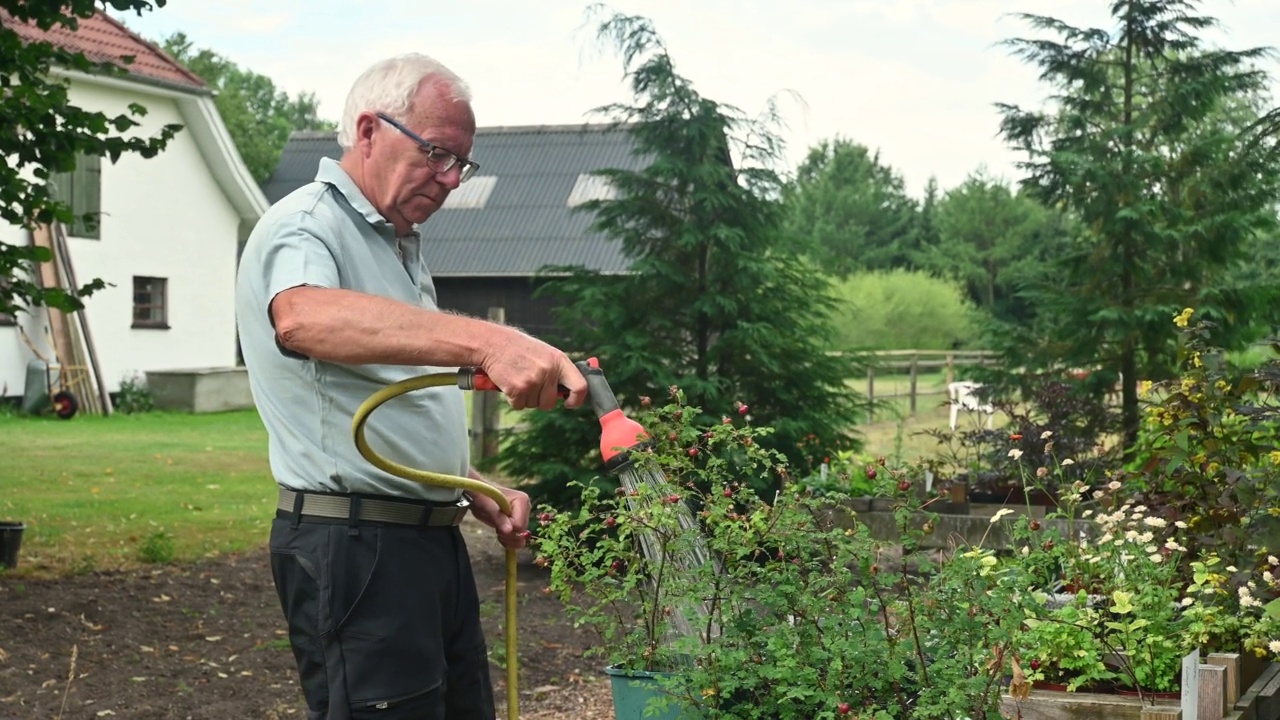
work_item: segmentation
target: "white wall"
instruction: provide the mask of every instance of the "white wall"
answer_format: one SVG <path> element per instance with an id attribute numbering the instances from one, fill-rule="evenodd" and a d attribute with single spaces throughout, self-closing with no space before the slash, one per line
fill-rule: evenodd
<path id="1" fill-rule="evenodd" d="M 148 370 L 229 366 L 235 363 L 234 282 L 239 218 L 208 169 L 189 131 L 179 132 L 164 152 L 151 159 L 125 154 L 116 165 L 104 158 L 101 170 L 101 240 L 70 238 L 68 245 L 78 282 L 82 285 L 97 277 L 110 285 L 86 300 L 86 313 L 107 389 L 117 391 L 121 378 Z M 140 131 L 151 135 L 166 123 L 185 123 L 174 101 L 81 83 L 73 83 L 71 97 L 79 106 L 113 115 L 125 112 L 128 102 L 139 102 L 149 109 Z M 168 329 L 132 329 L 133 276 L 168 278 Z M 0 326 L 0 395 L 16 396 L 23 392 L 26 365 L 33 357 L 14 328 Z M 43 312 L 23 323 L 31 339 L 39 343 L 45 334 Z M 0 240 L 25 245 L 26 232 L 14 227 L 0 227 Z"/>

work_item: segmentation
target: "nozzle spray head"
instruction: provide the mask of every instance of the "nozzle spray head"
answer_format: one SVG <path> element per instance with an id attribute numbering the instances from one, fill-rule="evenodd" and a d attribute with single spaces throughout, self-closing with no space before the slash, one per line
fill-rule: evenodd
<path id="1" fill-rule="evenodd" d="M 601 454 L 607 468 L 611 469 L 626 462 L 629 452 L 645 443 L 650 437 L 639 423 L 625 416 L 598 363 L 598 358 L 593 358 L 575 363 L 588 383 L 588 397 L 600 423 L 602 432 L 600 443 Z"/>

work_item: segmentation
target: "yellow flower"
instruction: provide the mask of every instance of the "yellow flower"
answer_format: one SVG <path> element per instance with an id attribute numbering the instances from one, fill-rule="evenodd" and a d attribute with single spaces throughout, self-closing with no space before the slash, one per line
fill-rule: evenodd
<path id="1" fill-rule="evenodd" d="M 1150 380 L 1141 380 L 1138 385 L 1138 394 L 1141 396 L 1146 396 L 1151 390 L 1154 383 Z"/>
<path id="2" fill-rule="evenodd" d="M 1180 313 L 1174 317 L 1174 321 L 1175 325 L 1182 328 L 1186 328 L 1188 326 L 1190 318 L 1194 311 L 1194 308 L 1187 307 Z"/>

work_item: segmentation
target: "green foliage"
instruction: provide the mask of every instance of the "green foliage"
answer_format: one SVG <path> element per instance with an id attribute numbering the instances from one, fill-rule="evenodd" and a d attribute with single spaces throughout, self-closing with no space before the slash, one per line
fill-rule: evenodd
<path id="1" fill-rule="evenodd" d="M 977 334 L 977 311 L 958 283 L 922 272 L 899 269 L 888 271 L 860 272 L 837 282 L 832 290 L 836 300 L 832 349 L 846 351 L 898 349 L 951 349 L 970 345 Z"/>
<path id="2" fill-rule="evenodd" d="M 1217 328 L 1211 321 L 1189 322 L 1193 312 L 1189 308 L 1174 320 L 1183 326 L 1179 339 L 1180 377 L 1152 386 L 1150 394 L 1159 399 L 1147 408 L 1145 427 L 1132 462 L 1129 482 L 1148 504 L 1164 508 L 1173 516 L 1189 523 L 1193 531 L 1190 540 L 1193 546 L 1211 547 L 1230 564 L 1242 567 L 1254 564 L 1257 554 L 1280 551 L 1280 404 L 1276 399 L 1280 384 L 1280 361 L 1271 359 L 1253 371 L 1244 371 L 1229 361 L 1222 350 L 1209 343 Z"/>
<path id="3" fill-rule="evenodd" d="M 57 221 L 71 226 L 76 220 L 69 205 L 51 195 L 50 177 L 74 170 L 77 156 L 83 154 L 109 158 L 113 163 L 126 153 L 136 153 L 149 159 L 161 151 L 182 126 L 166 125 L 154 136 L 139 135 L 135 130 L 147 109 L 131 102 L 126 113 L 113 116 L 72 105 L 68 93 L 69 81 L 53 72 L 58 69 L 112 76 L 124 75 L 123 68 L 91 60 L 82 53 L 60 49 L 46 42 L 26 43 L 11 26 L 13 22 L 28 22 L 46 31 L 54 28 L 75 31 L 79 20 L 91 17 L 101 4 L 92 0 L 71 0 L 61 3 L 33 3 L 20 0 L 0 0 L 0 10 L 9 18 L 0 27 L 0 76 L 4 90 L 0 95 L 0 113 L 9 132 L 0 133 L 0 155 L 7 159 L 0 167 L 0 220 L 27 229 Z M 41 288 L 28 273 L 32 264 L 52 259 L 47 249 L 0 242 L 0 315 L 13 315 L 28 308 L 45 305 L 69 311 L 83 307 L 82 298 L 106 286 L 96 279 L 69 291 L 57 288 Z M 145 0 L 106 0 L 103 4 L 119 10 L 150 11 L 154 4 Z M 98 218 L 84 218 L 85 223 L 96 223 Z M 155 0 L 154 6 L 164 7 L 164 0 Z"/>
<path id="4" fill-rule="evenodd" d="M 1003 182 L 980 171 L 971 175 L 959 186 L 946 192 L 934 211 L 938 242 L 925 246 L 921 264 L 933 272 L 962 282 L 969 298 L 998 319 L 1014 320 L 1026 315 L 1016 296 L 1021 281 L 1048 261 L 1058 240 L 1054 235 L 1060 231 L 1058 218 L 1025 194 L 1015 193 Z"/>
<path id="5" fill-rule="evenodd" d="M 176 32 L 164 39 L 161 44 L 165 51 L 205 81 L 216 93 L 214 102 L 235 144 L 252 175 L 260 183 L 268 179 L 275 169 L 284 146 L 293 131 L 334 130 L 337 124 L 318 117 L 318 102 L 314 94 L 304 92 L 293 98 L 275 86 L 270 78 L 240 67 L 228 59 L 208 49 L 196 49 L 184 33 Z"/>
<path id="6" fill-rule="evenodd" d="M 138 557 L 141 562 L 153 564 L 166 564 L 172 562 L 175 556 L 175 541 L 172 535 L 161 529 L 148 534 L 140 543 L 138 549 Z"/>
<path id="7" fill-rule="evenodd" d="M 839 506 L 847 497 L 834 492 L 816 498 L 789 484 L 767 502 L 748 490 L 754 476 L 774 476 L 785 466 L 782 456 L 762 449 L 769 430 L 735 423 L 696 424 L 689 419 L 701 416 L 677 390 L 671 404 L 641 416 L 656 438 L 651 448 L 631 455 L 635 476 L 647 480 L 632 493 L 586 486 L 582 507 L 570 513 L 543 506 L 535 536 L 536 563 L 551 570 L 550 590 L 564 602 L 570 620 L 601 635 L 593 651 L 606 665 L 673 672 L 665 687 L 681 704 L 698 708 L 703 718 L 831 720 L 844 716 L 881 718 L 996 717 L 1002 678 L 1027 599 L 1023 575 L 991 570 L 997 558 L 987 550 L 957 553 L 939 566 L 913 553 L 922 534 L 911 493 L 893 490 L 919 469 L 884 468 L 875 489 L 893 495 L 901 505 L 897 524 L 907 543 L 905 562 L 898 566 L 885 559 L 894 544 L 880 541 Z M 700 563 L 694 553 L 701 547 L 709 559 Z"/>
<path id="8" fill-rule="evenodd" d="M 839 138 L 832 141 L 823 141 L 811 149 L 798 169 L 796 179 L 785 187 L 786 229 L 812 256 L 818 265 L 840 276 L 860 270 L 878 270 L 916 266 L 921 231 L 930 231 L 917 216 L 916 203 L 906 193 L 902 176 L 881 161 L 879 153 L 845 139 Z"/>
<path id="9" fill-rule="evenodd" d="M 154 397 L 146 384 L 144 379 L 135 374 L 122 379 L 114 403 L 115 410 L 123 414 L 134 414 L 148 412 L 155 410 Z"/>
<path id="10" fill-rule="evenodd" d="M 646 395 L 660 400 L 677 384 L 710 423 L 744 416 L 775 428 L 767 442 L 800 464 L 807 456 L 797 447 L 802 437 L 817 437 L 816 457 L 857 445 L 850 433 L 859 409 L 859 398 L 845 387 L 844 379 L 854 373 L 850 361 L 828 355 L 831 305 L 823 277 L 787 245 L 781 232 L 782 208 L 776 199 L 779 180 L 768 164 L 777 159 L 778 143 L 770 122 L 749 121 L 734 109 L 700 96 L 674 69 L 661 41 L 646 20 L 618 15 L 600 24 L 600 37 L 613 40 L 622 53 L 637 105 L 603 108 L 621 122 L 628 123 L 637 153 L 650 160 L 640 171 L 602 170 L 618 193 L 616 199 L 587 203 L 597 230 L 618 240 L 631 263 L 631 274 L 607 276 L 578 269 L 548 280 L 543 291 L 559 298 L 557 324 L 567 347 L 596 357 L 623 407 L 637 410 Z M 592 452 L 601 435 L 593 414 L 585 411 L 531 414 L 525 430 L 511 437 L 500 458 L 501 470 L 509 477 L 534 478 L 536 496 L 568 507 L 578 500 L 566 487 L 571 480 L 587 482 L 600 471 L 600 458 Z M 764 478 L 759 490 L 766 491 L 773 481 Z"/>
<path id="11" fill-rule="evenodd" d="M 1124 439 L 1128 448 L 1136 441 L 1139 423 L 1136 386 L 1139 379 L 1168 377 L 1175 352 L 1165 330 L 1165 318 L 1186 304 L 1200 307 L 1238 341 L 1251 327 L 1258 302 L 1232 284 L 1227 272 L 1242 259 L 1250 236 L 1271 231 L 1277 223 L 1274 201 L 1280 186 L 1280 163 L 1276 163 L 1276 139 L 1249 122 L 1262 102 L 1268 76 L 1254 66 L 1266 50 L 1228 51 L 1205 47 L 1199 36 L 1215 26 L 1214 20 L 1197 14 L 1192 0 L 1118 0 L 1110 6 L 1116 29 L 1079 29 L 1049 17 L 1022 15 L 1032 28 L 1059 38 L 1009 40 L 1016 55 L 1037 66 L 1054 93 L 1049 109 L 1034 112 L 1003 104 L 1002 133 L 1011 145 L 1027 154 L 1025 187 L 1049 207 L 1061 207 L 1077 218 L 1083 231 L 1069 241 L 1036 290 L 1037 319 L 1030 331 L 1009 341 L 1030 350 L 1041 365 L 1059 361 L 1075 366 L 1101 365 L 1121 375 Z"/>

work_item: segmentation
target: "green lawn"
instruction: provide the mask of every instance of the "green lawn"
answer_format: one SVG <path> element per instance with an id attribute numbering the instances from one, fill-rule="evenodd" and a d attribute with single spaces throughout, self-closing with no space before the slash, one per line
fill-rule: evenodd
<path id="1" fill-rule="evenodd" d="M 254 410 L 202 415 L 155 413 L 107 418 L 81 415 L 69 421 L 0 415 L 0 446 L 4 460 L 0 468 L 0 520 L 26 523 L 18 572 L 69 571 L 125 567 L 139 562 L 142 550 L 162 537 L 172 538 L 173 558 L 184 560 L 260 547 L 266 540 L 276 496 L 268 465 L 266 433 Z M 945 396 L 921 396 L 915 417 L 908 417 L 906 399 L 891 400 L 872 423 L 860 425 L 869 454 L 912 459 L 936 453 L 936 440 L 918 435 L 922 429 L 947 427 L 947 408 L 939 404 Z M 517 422 L 519 414 L 504 411 L 503 425 Z M 976 419 L 965 416 L 961 421 L 971 425 Z"/>
<path id="2" fill-rule="evenodd" d="M 111 568 L 136 563 L 141 545 L 163 533 L 173 539 L 174 558 L 187 559 L 250 548 L 264 544 L 275 501 L 275 487 L 268 468 L 265 431 L 254 411 L 200 415 L 157 413 L 106 418 L 83 415 L 66 422 L 49 418 L 0 417 L 4 462 L 0 475 L 0 519 L 26 523 L 18 570 Z"/>

